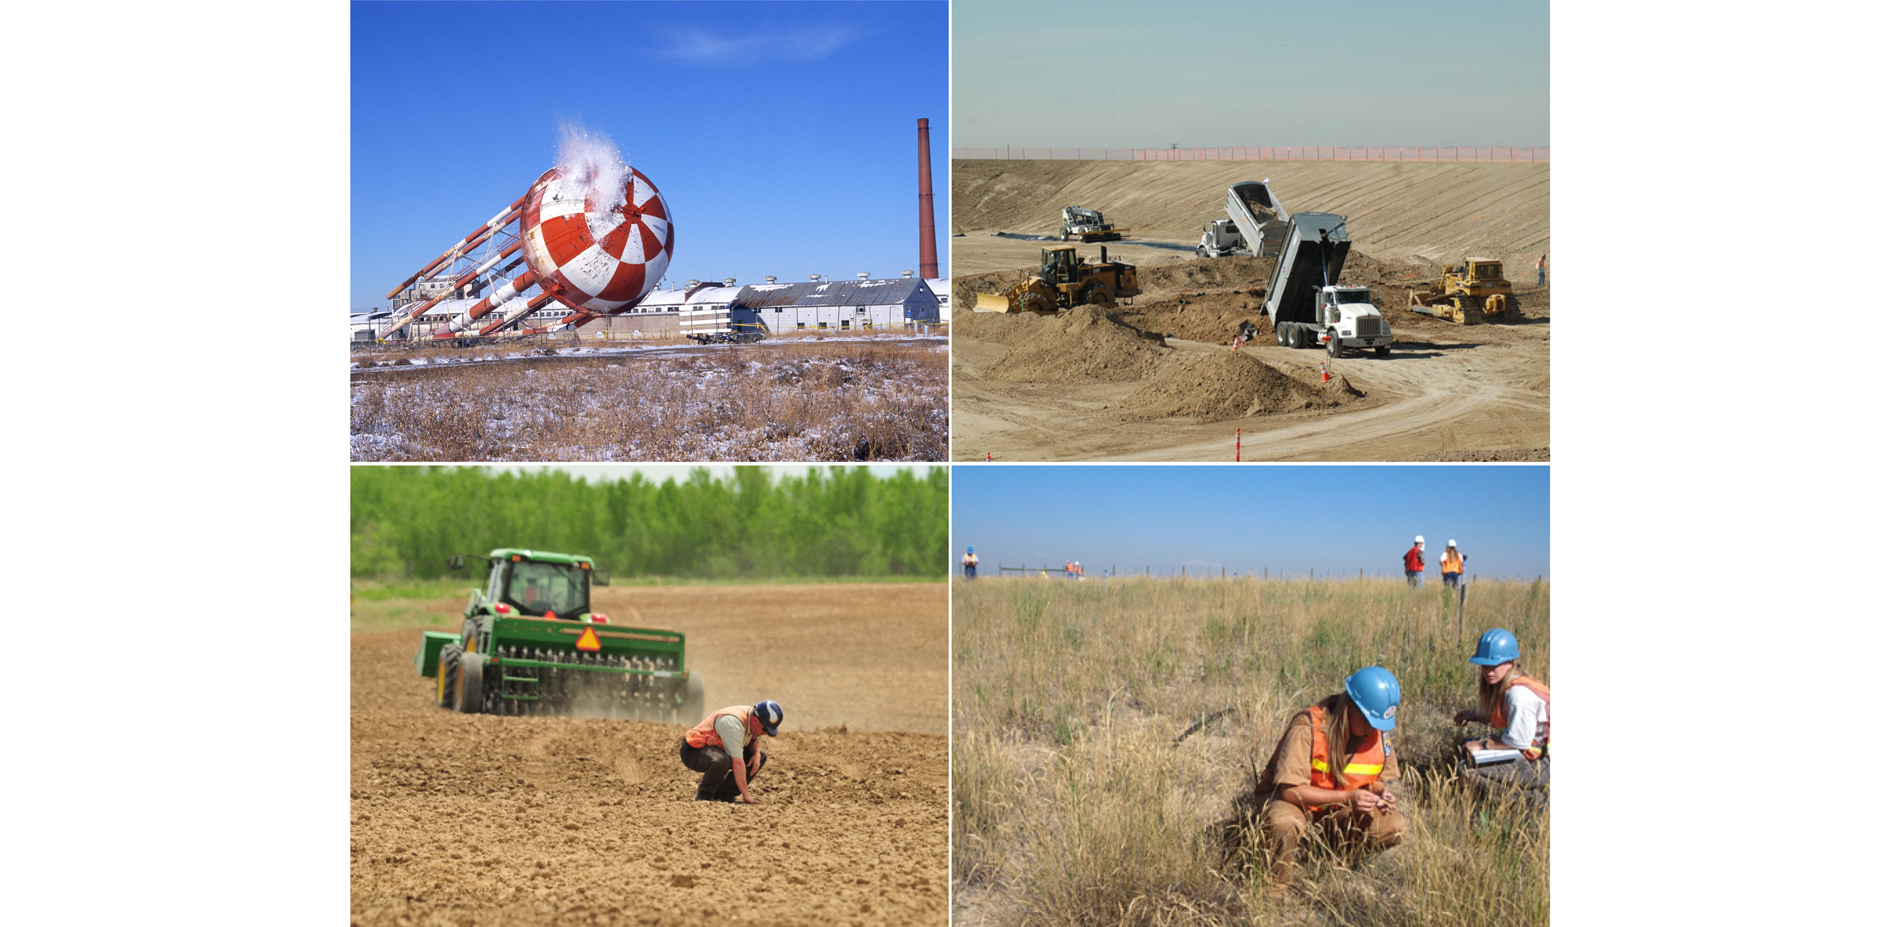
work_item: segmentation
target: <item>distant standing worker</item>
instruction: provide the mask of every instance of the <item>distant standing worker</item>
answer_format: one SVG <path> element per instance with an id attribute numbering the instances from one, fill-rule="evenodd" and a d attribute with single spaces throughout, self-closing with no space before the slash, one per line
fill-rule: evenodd
<path id="1" fill-rule="evenodd" d="M 1470 662 L 1478 665 L 1480 710 L 1458 712 L 1453 720 L 1460 725 L 1469 722 L 1485 723 L 1498 730 L 1497 735 L 1465 743 L 1466 750 L 1516 750 L 1519 755 L 1506 761 L 1477 764 L 1464 770 L 1465 777 L 1487 795 L 1521 795 L 1535 807 L 1540 807 L 1548 800 L 1544 792 L 1550 781 L 1549 747 L 1551 703 L 1550 687 L 1517 668 L 1520 653 L 1517 638 L 1506 629 L 1489 629 L 1480 638 Z"/>
<path id="2" fill-rule="evenodd" d="M 1424 569 L 1423 552 L 1424 537 L 1420 535 L 1415 537 L 1415 544 L 1404 553 L 1404 567 L 1408 584 L 1412 588 L 1420 588 L 1422 584 L 1422 573 Z"/>
<path id="3" fill-rule="evenodd" d="M 764 700 L 750 706 L 740 705 L 717 710 L 685 734 L 680 744 L 680 756 L 686 767 L 702 774 L 694 800 L 757 803 L 748 787 L 765 765 L 766 755 L 757 745 L 760 735 L 775 736 L 783 719 L 782 708 L 773 700 Z"/>
<path id="4" fill-rule="evenodd" d="M 1464 570 L 1465 557 L 1458 551 L 1455 539 L 1449 539 L 1445 550 L 1441 555 L 1440 560 L 1442 581 L 1445 586 L 1456 588 L 1461 584 Z"/>
<path id="5" fill-rule="evenodd" d="M 1270 892 L 1278 898 L 1297 874 L 1296 854 L 1302 837 L 1317 824 L 1320 836 L 1336 849 L 1360 854 L 1394 847 L 1400 843 L 1407 826 L 1388 785 L 1399 780 L 1400 771 L 1384 733 L 1394 730 L 1400 697 L 1398 680 L 1385 668 L 1372 665 L 1350 675 L 1341 691 L 1293 716 L 1254 791 L 1255 809 L 1265 807 L 1262 830 L 1270 857 Z"/>
<path id="6" fill-rule="evenodd" d="M 974 546 L 968 546 L 962 560 L 962 564 L 965 578 L 973 580 L 977 575 L 978 558 L 974 553 Z"/>
<path id="7" fill-rule="evenodd" d="M 1540 286 L 1544 285 L 1546 280 L 1546 266 L 1547 256 L 1541 253 L 1536 265 L 1537 283 Z"/>

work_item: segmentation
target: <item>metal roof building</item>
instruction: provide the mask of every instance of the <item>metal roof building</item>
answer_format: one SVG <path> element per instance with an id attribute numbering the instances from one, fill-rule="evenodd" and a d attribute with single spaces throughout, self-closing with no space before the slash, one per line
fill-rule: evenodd
<path id="1" fill-rule="evenodd" d="M 907 278 L 874 280 L 863 278 L 847 281 L 751 285 L 744 287 L 732 307 L 734 321 L 754 322 L 773 335 L 805 330 L 882 330 L 907 328 L 938 322 L 941 316 L 937 299 L 925 280 Z"/>

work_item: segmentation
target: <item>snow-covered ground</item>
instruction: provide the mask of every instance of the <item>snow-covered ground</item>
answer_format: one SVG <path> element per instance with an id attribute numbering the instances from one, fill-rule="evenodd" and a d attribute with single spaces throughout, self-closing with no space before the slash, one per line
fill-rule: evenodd
<path id="1" fill-rule="evenodd" d="M 945 460 L 948 441 L 948 340 L 939 336 L 897 342 L 869 336 L 762 345 L 706 346 L 585 346 L 554 348 L 552 354 L 573 360 L 542 364 L 507 362 L 548 357 L 547 349 L 484 359 L 476 352 L 418 352 L 405 358 L 429 370 L 423 374 L 384 376 L 366 369 L 351 382 L 351 459 L 359 461 L 742 461 Z"/>

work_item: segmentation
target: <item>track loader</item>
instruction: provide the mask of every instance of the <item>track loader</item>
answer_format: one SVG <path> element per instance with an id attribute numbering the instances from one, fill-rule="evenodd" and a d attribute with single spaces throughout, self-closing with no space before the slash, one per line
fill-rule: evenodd
<path id="1" fill-rule="evenodd" d="M 1103 245 L 1100 263 L 1091 263 L 1079 258 L 1074 245 L 1058 245 L 1042 248 L 1040 269 L 1034 276 L 1024 271 L 1018 282 L 999 294 L 979 294 L 975 311 L 1004 313 L 1029 312 L 1048 314 L 1086 304 L 1111 305 L 1118 299 L 1132 298 L 1140 293 L 1136 269 L 1133 265 L 1109 260 Z"/>
<path id="2" fill-rule="evenodd" d="M 1078 237 L 1085 243 L 1121 240 L 1131 229 L 1124 227 L 1116 227 L 1098 211 L 1081 207 L 1071 206 L 1063 209 L 1060 236 L 1064 242 Z"/>

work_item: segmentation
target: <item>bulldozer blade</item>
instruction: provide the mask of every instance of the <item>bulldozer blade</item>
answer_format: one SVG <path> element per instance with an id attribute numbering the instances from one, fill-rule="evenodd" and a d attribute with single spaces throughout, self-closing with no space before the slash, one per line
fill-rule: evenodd
<path id="1" fill-rule="evenodd" d="M 1008 298 L 999 294 L 978 294 L 975 311 L 983 312 L 1008 313 L 1016 310 L 1012 307 Z"/>

